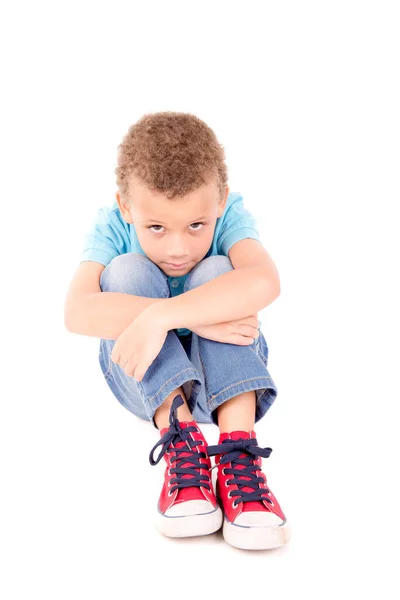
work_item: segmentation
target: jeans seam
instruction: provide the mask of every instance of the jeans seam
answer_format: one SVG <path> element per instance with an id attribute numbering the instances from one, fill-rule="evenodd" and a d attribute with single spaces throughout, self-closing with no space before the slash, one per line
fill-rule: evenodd
<path id="1" fill-rule="evenodd" d="M 206 396 L 207 403 L 208 405 L 207 393 L 208 387 L 207 380 L 208 382 L 206 368 L 204 363 L 203 362 L 200 350 L 198 353 L 204 377 L 205 394 Z"/>
<path id="2" fill-rule="evenodd" d="M 207 404 L 209 409 L 211 409 L 210 406 L 211 402 L 215 400 L 219 395 L 228 390 L 241 384 L 249 382 L 256 380 L 261 380 L 265 379 L 271 381 L 273 381 L 271 377 L 267 376 L 260 376 L 256 377 L 250 378 L 236 382 L 226 387 L 216 394 L 209 399 L 207 399 Z"/>
<path id="3" fill-rule="evenodd" d="M 258 327 L 259 335 L 257 339 L 255 352 L 257 356 L 261 359 L 264 364 L 264 365 L 267 369 L 268 363 L 268 356 L 269 350 L 267 346 L 267 352 L 265 357 L 264 353 L 261 348 L 261 335 L 263 335 L 265 342 L 265 337 L 262 332 L 261 329 L 261 325 Z"/>
<path id="4" fill-rule="evenodd" d="M 159 395 L 161 391 L 169 382 L 173 380 L 187 371 L 189 371 L 193 372 L 193 366 L 188 368 L 187 368 L 178 373 L 174 374 L 171 378 L 164 382 L 164 383 L 159 389 L 155 395 L 147 400 L 149 402 L 153 401 Z"/>
<path id="5" fill-rule="evenodd" d="M 107 368 L 106 372 L 104 374 L 105 379 L 107 379 L 111 374 L 112 367 L 111 362 L 112 364 L 111 355 L 110 353 L 108 368 L 107 366 Z"/>

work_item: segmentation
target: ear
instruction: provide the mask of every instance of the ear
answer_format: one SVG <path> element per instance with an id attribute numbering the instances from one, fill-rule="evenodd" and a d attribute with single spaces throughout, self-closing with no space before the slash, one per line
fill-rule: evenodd
<path id="1" fill-rule="evenodd" d="M 128 223 L 132 224 L 133 222 L 132 216 L 131 216 L 128 205 L 124 204 L 121 199 L 119 192 L 116 192 L 116 200 L 118 204 L 119 208 L 119 209 L 124 220 Z"/>
<path id="2" fill-rule="evenodd" d="M 227 198 L 229 194 L 229 186 L 226 186 L 225 196 L 221 199 L 218 205 L 217 218 L 221 217 L 225 209 L 226 205 Z"/>

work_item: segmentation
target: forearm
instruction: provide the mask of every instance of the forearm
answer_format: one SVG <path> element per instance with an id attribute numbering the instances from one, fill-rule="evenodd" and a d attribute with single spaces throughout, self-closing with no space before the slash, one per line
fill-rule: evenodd
<path id="1" fill-rule="evenodd" d="M 197 326 L 214 324 L 244 318 L 255 314 L 273 302 L 280 292 L 275 281 L 269 280 L 257 269 L 248 268 L 229 271 L 197 287 L 177 296 L 165 299 L 154 309 L 162 319 L 168 329 L 183 328 L 191 329 Z"/>
<path id="2" fill-rule="evenodd" d="M 157 302 L 162 302 L 162 298 L 150 298 L 115 292 L 95 292 L 97 293 L 88 294 L 81 298 L 71 310 L 65 316 L 65 325 L 69 332 L 105 339 L 117 339 L 120 335 L 132 322 L 141 312 Z"/>

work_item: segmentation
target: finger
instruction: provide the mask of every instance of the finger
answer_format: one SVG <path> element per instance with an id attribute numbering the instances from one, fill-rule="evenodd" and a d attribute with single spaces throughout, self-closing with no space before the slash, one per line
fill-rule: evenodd
<path id="1" fill-rule="evenodd" d="M 110 357 L 113 362 L 118 364 L 120 360 L 121 356 L 119 352 L 114 352 L 114 348 L 113 350 Z"/>
<path id="2" fill-rule="evenodd" d="M 125 363 L 124 370 L 127 376 L 134 377 L 136 380 L 136 376 L 135 373 L 137 369 L 137 364 L 131 360 L 132 361 L 128 361 Z"/>
<path id="3" fill-rule="evenodd" d="M 149 364 L 148 362 L 144 363 L 142 362 L 135 370 L 135 378 L 138 382 L 142 381 L 151 363 Z"/>
<path id="4" fill-rule="evenodd" d="M 141 382 L 143 378 L 144 374 L 142 373 L 137 369 L 136 370 L 134 374 L 134 377 L 137 382 Z"/>
<path id="5" fill-rule="evenodd" d="M 135 368 L 135 366 L 132 366 L 132 362 L 126 361 L 126 362 L 123 368 L 126 375 L 131 377 L 134 376 Z"/>
<path id="6" fill-rule="evenodd" d="M 115 362 L 119 362 L 120 359 L 122 355 L 121 352 L 120 339 L 117 339 L 114 344 L 111 356 L 114 355 L 114 358 Z"/>
<path id="7" fill-rule="evenodd" d="M 246 346 L 250 345 L 254 343 L 254 339 L 252 337 L 248 337 L 238 334 L 232 336 L 232 343 L 237 345 Z"/>
<path id="8" fill-rule="evenodd" d="M 142 357 L 142 362 L 136 367 L 134 376 L 137 381 L 142 381 L 145 375 L 153 361 L 148 362 L 150 361 L 147 359 L 143 359 Z"/>
<path id="9" fill-rule="evenodd" d="M 245 335 L 247 337 L 252 337 L 253 339 L 258 338 L 259 334 L 259 332 L 257 328 L 245 325 L 242 325 L 240 331 L 241 335 Z"/>

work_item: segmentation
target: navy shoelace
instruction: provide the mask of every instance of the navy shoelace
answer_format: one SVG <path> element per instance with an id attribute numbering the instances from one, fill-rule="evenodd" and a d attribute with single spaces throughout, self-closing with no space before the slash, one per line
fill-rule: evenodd
<path id="1" fill-rule="evenodd" d="M 234 477 L 227 480 L 227 484 L 233 484 L 238 485 L 239 489 L 230 491 L 230 497 L 237 497 L 234 502 L 234 507 L 240 502 L 262 501 L 267 500 L 270 504 L 272 501 L 267 495 L 269 488 L 260 488 L 259 484 L 264 482 L 264 478 L 258 477 L 255 471 L 260 470 L 259 466 L 253 463 L 255 457 L 260 457 L 268 458 L 272 452 L 272 448 L 264 448 L 258 447 L 256 438 L 246 439 L 241 438 L 237 440 L 225 439 L 221 444 L 213 446 L 208 446 L 206 450 L 209 456 L 213 456 L 221 453 L 220 464 L 232 463 L 232 468 L 223 467 L 224 473 L 233 475 Z M 254 492 L 243 491 L 244 486 L 254 489 Z M 250 478 L 250 480 L 241 479 L 240 476 L 245 476 Z M 245 465 L 245 468 L 234 468 L 239 465 Z M 247 456 L 240 457 L 241 454 L 247 454 Z M 219 465 L 214 465 L 213 469 Z"/>
<path id="2" fill-rule="evenodd" d="M 198 469 L 206 469 L 207 465 L 200 462 L 200 458 L 207 458 L 207 454 L 198 450 L 195 446 L 203 445 L 203 440 L 193 440 L 189 434 L 191 432 L 197 431 L 197 427 L 192 427 L 181 428 L 176 414 L 178 407 L 184 404 L 180 394 L 174 398 L 170 411 L 169 420 L 170 425 L 168 430 L 160 439 L 151 450 L 149 457 L 149 461 L 152 466 L 156 465 L 161 459 L 167 451 L 175 452 L 175 456 L 171 457 L 171 463 L 176 463 L 176 467 L 170 469 L 170 473 L 176 474 L 176 478 L 170 480 L 170 484 L 175 484 L 170 489 L 171 494 L 177 489 L 188 487 L 205 487 L 210 491 L 209 476 L 200 474 Z M 187 447 L 174 448 L 170 448 L 171 444 L 175 446 L 180 442 L 185 442 Z M 158 446 L 163 446 L 156 460 L 154 460 L 154 453 Z M 191 453 L 190 456 L 181 457 L 182 453 Z M 192 466 L 181 467 L 186 463 L 192 463 Z M 182 478 L 185 474 L 193 476 L 189 478 Z"/>

